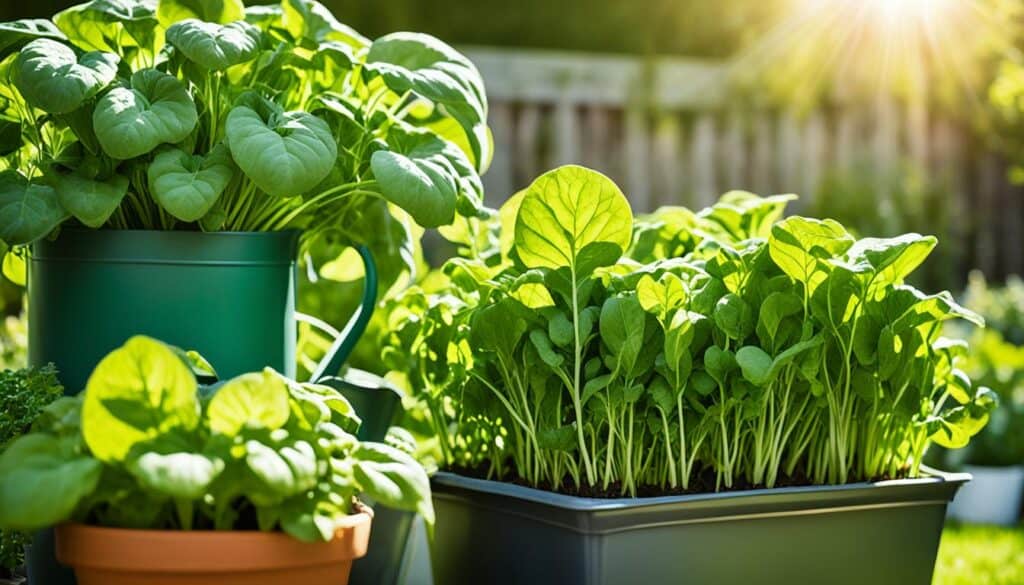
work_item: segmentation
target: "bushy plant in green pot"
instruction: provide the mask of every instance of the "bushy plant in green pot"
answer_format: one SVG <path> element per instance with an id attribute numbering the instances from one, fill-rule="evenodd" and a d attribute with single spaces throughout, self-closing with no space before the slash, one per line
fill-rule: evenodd
<path id="1" fill-rule="evenodd" d="M 404 452 L 384 444 L 359 441 L 355 436 L 360 422 L 343 396 L 327 386 L 297 383 L 268 368 L 207 387 L 199 386 L 194 370 L 209 375 L 202 360 L 141 335 L 106 356 L 91 375 L 84 394 L 63 398 L 47 407 L 31 433 L 12 442 L 0 457 L 0 526 L 6 529 L 32 530 L 56 525 L 58 557 L 74 568 L 80 585 L 155 584 L 273 584 L 292 582 L 317 585 L 346 584 L 352 561 L 366 553 L 372 512 L 358 503 L 359 495 L 433 519 L 428 479 L 422 467 Z"/>
<path id="2" fill-rule="evenodd" d="M 790 196 L 763 198 L 734 191 L 709 210 L 666 208 L 636 220 L 616 184 L 594 171 L 571 165 L 547 173 L 509 201 L 491 221 L 482 221 L 463 238 L 465 255 L 447 262 L 441 275 L 403 295 L 391 305 L 386 364 L 426 406 L 441 447 L 442 472 L 433 481 L 438 520 L 433 558 L 436 582 L 541 583 L 691 582 L 696 583 L 929 583 L 947 503 L 966 478 L 922 469 L 922 457 L 931 443 L 960 448 L 985 424 L 994 401 L 990 389 L 972 384 L 960 367 L 967 344 L 941 337 L 942 324 L 955 318 L 981 323 L 978 315 L 958 305 L 949 293 L 927 294 L 902 283 L 935 246 L 934 238 L 913 234 L 884 239 L 855 239 L 836 221 L 782 216 Z"/>
<path id="3" fill-rule="evenodd" d="M 991 415 L 990 422 L 965 449 L 955 451 L 939 450 L 936 457 L 944 467 L 966 471 L 972 475 L 973 481 L 958 493 L 949 510 L 950 517 L 966 522 L 987 524 L 1016 525 L 1020 520 L 1021 504 L 1024 497 L 1024 327 L 1024 284 L 1019 277 L 1011 276 L 1004 287 L 992 287 L 985 280 L 984 276 L 977 272 L 971 274 L 964 301 L 965 305 L 981 314 L 986 319 L 986 328 L 980 331 L 954 327 L 952 333 L 970 342 L 970 349 L 962 369 L 973 379 L 992 388 L 999 398 L 999 406 Z"/>
<path id="4" fill-rule="evenodd" d="M 70 391 L 77 391 L 98 359 L 133 333 L 146 333 L 203 351 L 228 376 L 269 364 L 289 374 L 294 369 L 294 263 L 300 249 L 324 240 L 351 245 L 366 244 L 382 233 L 406 234 L 413 223 L 430 228 L 450 223 L 457 214 L 477 215 L 482 195 L 479 175 L 491 158 L 486 99 L 480 74 L 466 58 L 432 36 L 399 32 L 371 41 L 337 20 L 314 0 L 283 0 L 279 5 L 246 7 L 238 0 L 202 4 L 177 0 L 93 0 L 58 13 L 52 20 L 19 20 L 0 25 L 0 157 L 0 240 L 2 249 L 30 247 L 30 351 L 33 363 L 54 361 Z M 397 249 L 404 242 L 391 240 L 381 245 Z"/>

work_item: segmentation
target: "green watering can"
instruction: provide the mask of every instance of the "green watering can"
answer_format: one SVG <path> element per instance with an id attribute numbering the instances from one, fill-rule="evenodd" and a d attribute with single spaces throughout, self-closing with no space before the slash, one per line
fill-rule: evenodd
<path id="1" fill-rule="evenodd" d="M 56 240 L 34 243 L 29 264 L 28 308 L 29 318 L 29 362 L 35 366 L 54 362 L 68 394 L 81 392 L 97 362 L 133 335 L 144 334 L 180 347 L 196 350 L 215 366 L 222 380 L 269 366 L 291 377 L 295 376 L 297 258 L 300 232 L 294 230 L 264 233 L 109 230 L 64 230 Z M 317 381 L 339 371 L 366 328 L 375 306 L 378 288 L 376 266 L 367 247 L 359 247 L 366 274 L 361 305 L 339 335 L 311 379 Z M 74 585 L 73 575 L 55 562 L 52 530 L 35 538 L 28 560 L 30 585 Z"/>

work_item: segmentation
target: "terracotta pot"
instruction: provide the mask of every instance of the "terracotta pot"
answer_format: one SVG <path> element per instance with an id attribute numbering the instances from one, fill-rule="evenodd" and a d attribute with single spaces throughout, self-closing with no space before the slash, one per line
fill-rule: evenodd
<path id="1" fill-rule="evenodd" d="M 303 543 L 283 533 L 192 531 L 157 531 L 105 528 L 74 524 L 62 525 L 56 530 L 58 560 L 74 569 L 79 585 L 347 585 L 352 562 L 366 554 L 370 533 L 371 513 L 362 512 L 350 516 L 330 543 Z"/>

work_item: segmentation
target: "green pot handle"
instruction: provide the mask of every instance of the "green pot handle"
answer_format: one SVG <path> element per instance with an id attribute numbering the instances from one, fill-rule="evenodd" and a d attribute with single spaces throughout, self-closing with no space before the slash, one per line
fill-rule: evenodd
<path id="1" fill-rule="evenodd" d="M 365 270 L 365 278 L 362 299 L 359 307 L 336 338 L 331 347 L 310 378 L 311 382 L 316 382 L 326 377 L 336 375 L 352 352 L 367 327 L 376 306 L 378 290 L 378 277 L 375 263 L 369 249 L 365 245 L 361 245 L 356 248 L 363 262 Z"/>

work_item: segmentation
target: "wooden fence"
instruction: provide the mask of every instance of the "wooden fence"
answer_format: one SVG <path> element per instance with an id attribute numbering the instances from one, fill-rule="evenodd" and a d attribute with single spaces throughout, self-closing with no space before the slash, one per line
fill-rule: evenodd
<path id="1" fill-rule="evenodd" d="M 962 123 L 929 109 L 927 102 L 901 100 L 888 96 L 859 101 L 837 98 L 817 109 L 800 112 L 748 106 L 729 91 L 729 64 L 684 58 L 642 58 L 470 47 L 463 49 L 479 67 L 485 79 L 491 103 L 490 118 L 497 153 L 485 180 L 489 203 L 497 205 L 545 170 L 559 164 L 578 163 L 607 172 L 623 189 L 638 212 L 664 205 L 707 206 L 728 189 L 744 189 L 763 194 L 793 192 L 802 195 L 794 210 L 806 209 L 816 198 L 829 197 L 822 184 L 827 176 L 867 173 L 877 182 L 877 204 L 885 208 L 887 197 L 894 197 L 891 177 L 901 169 L 917 168 L 929 183 L 942 191 L 949 224 L 916 228 L 945 235 L 951 271 L 961 274 L 974 266 L 995 277 L 1024 271 L 1024 193 L 1007 182 L 1005 166 L 998 157 L 979 148 Z"/>

